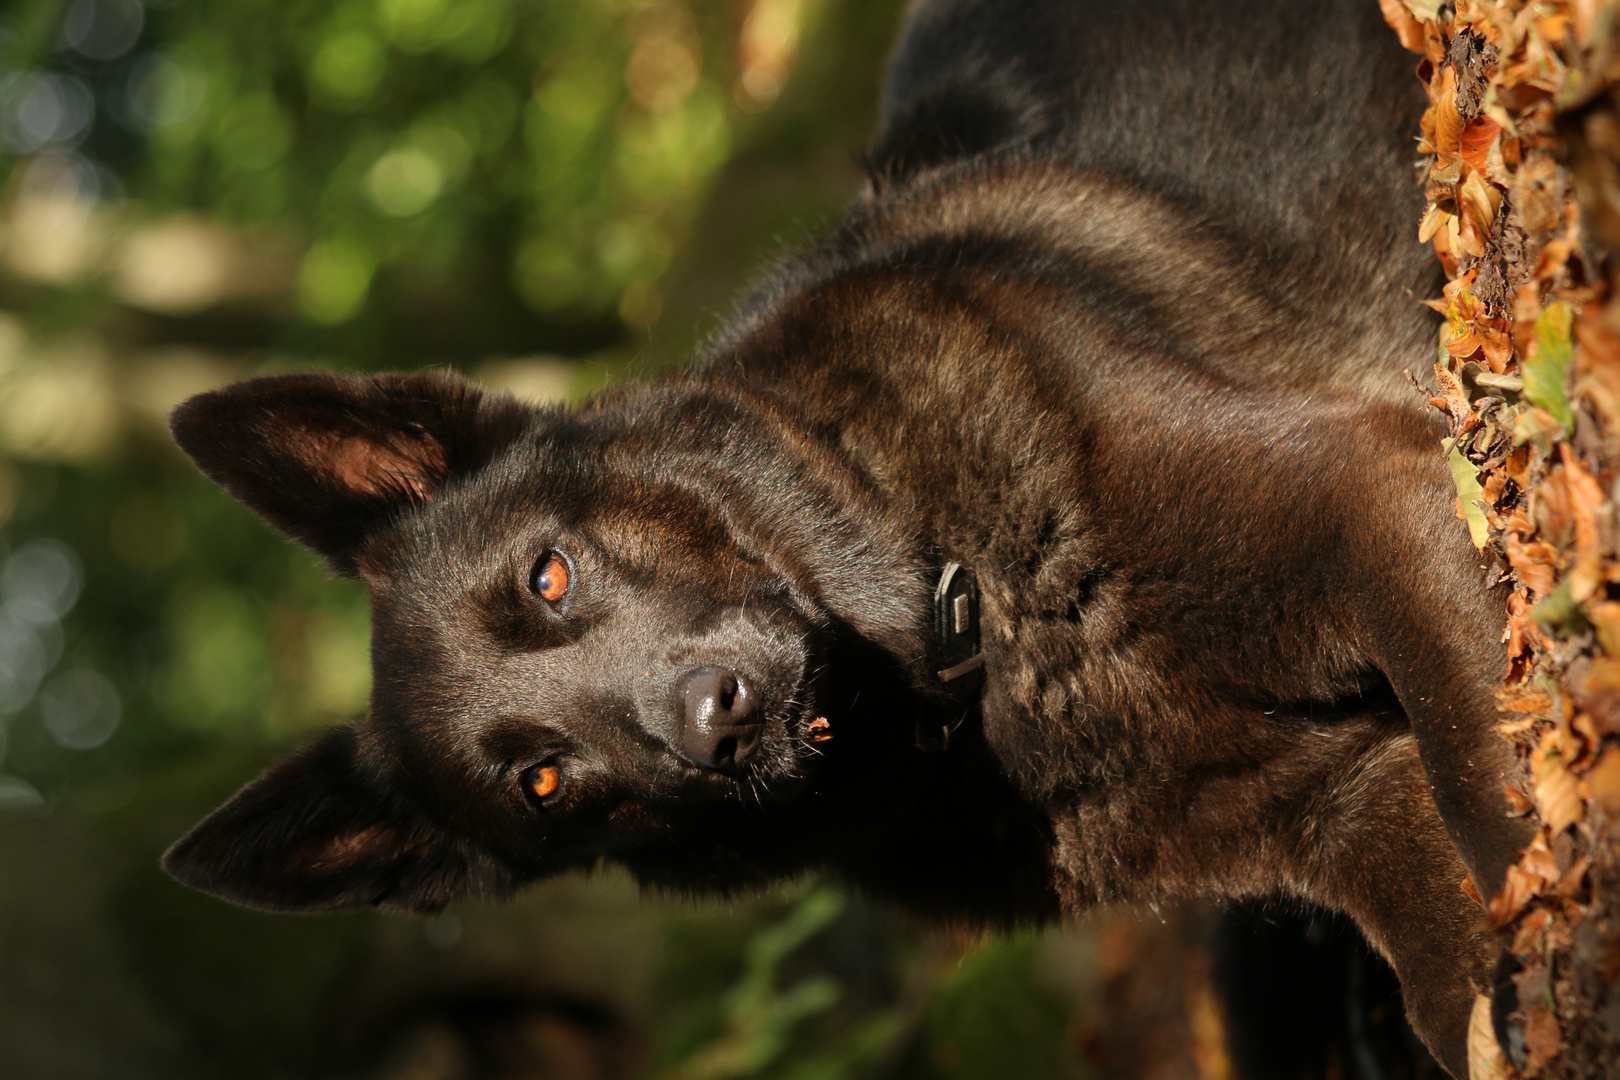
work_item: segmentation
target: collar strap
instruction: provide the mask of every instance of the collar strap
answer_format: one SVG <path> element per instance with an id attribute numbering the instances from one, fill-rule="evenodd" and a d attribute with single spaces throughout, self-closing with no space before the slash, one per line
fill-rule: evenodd
<path id="1" fill-rule="evenodd" d="M 945 723 L 919 716 L 916 728 L 916 743 L 921 750 L 938 753 L 948 748 L 950 738 L 977 705 L 982 691 L 984 656 L 980 648 L 979 593 L 973 572 L 952 561 L 944 566 L 934 597 L 934 625 L 938 656 L 943 665 L 935 675 L 945 687 L 949 703 L 946 715 L 955 718 Z"/>

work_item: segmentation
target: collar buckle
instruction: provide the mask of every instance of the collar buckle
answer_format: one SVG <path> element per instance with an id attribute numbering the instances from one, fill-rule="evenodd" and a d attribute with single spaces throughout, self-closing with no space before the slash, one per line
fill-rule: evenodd
<path id="1" fill-rule="evenodd" d="M 927 752 L 941 752 L 948 749 L 951 737 L 977 705 L 982 691 L 984 656 L 980 648 L 979 593 L 974 573 L 958 563 L 950 562 L 944 567 L 934 596 L 934 624 L 940 659 L 947 665 L 935 673 L 947 690 L 948 712 L 957 718 L 947 724 L 918 717 L 915 733 L 918 748 Z M 926 704 L 924 710 L 931 713 L 935 710 Z"/>

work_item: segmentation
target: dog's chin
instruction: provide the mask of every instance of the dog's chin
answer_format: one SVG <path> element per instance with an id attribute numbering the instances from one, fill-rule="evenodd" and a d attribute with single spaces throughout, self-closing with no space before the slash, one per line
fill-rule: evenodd
<path id="1" fill-rule="evenodd" d="M 831 740 L 814 741 L 820 729 L 811 727 L 819 720 L 813 710 L 805 710 L 804 715 L 793 715 L 768 723 L 765 740 L 758 759 L 743 771 L 752 774 L 756 786 L 765 789 L 766 798 L 788 799 L 796 796 L 811 785 L 831 748 Z"/>

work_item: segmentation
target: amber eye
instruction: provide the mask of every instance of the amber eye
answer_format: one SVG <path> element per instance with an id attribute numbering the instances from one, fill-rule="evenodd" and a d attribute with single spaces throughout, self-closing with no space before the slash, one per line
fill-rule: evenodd
<path id="1" fill-rule="evenodd" d="M 532 794 L 542 800 L 554 794 L 560 787 L 560 771 L 556 766 L 547 765 L 533 767 L 526 772 L 524 780 Z"/>
<path id="2" fill-rule="evenodd" d="M 537 565 L 532 582 L 534 592 L 549 603 L 556 604 L 566 595 L 570 582 L 569 568 L 562 556 L 556 552 L 549 552 Z"/>

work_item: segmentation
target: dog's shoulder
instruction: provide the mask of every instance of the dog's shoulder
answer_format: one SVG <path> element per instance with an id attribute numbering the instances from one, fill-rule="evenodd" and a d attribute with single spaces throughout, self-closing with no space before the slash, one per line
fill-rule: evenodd
<path id="1" fill-rule="evenodd" d="M 1200 233 L 1228 249 L 1218 288 L 1226 294 L 1266 292 L 1283 319 L 1310 325 L 1309 350 L 1339 356 L 1358 386 L 1389 402 L 1408 394 L 1400 372 L 1431 333 L 1432 322 L 1413 301 L 1438 292 L 1438 271 L 1430 253 L 1412 242 L 1423 204 L 1409 164 L 1424 99 L 1410 61 L 1371 4 L 1285 0 L 1150 0 L 1129 4 L 1043 0 L 927 0 L 914 5 L 891 66 L 881 129 L 869 156 L 873 192 L 882 193 L 927 182 L 928 175 L 977 163 L 1104 175 L 1151 196 L 1135 213 L 1155 236 L 1139 252 L 1140 273 L 1161 272 L 1173 287 L 1188 276 L 1163 256 L 1168 232 Z M 1324 368 L 1314 361 L 1294 366 L 1303 373 Z"/>
<path id="2" fill-rule="evenodd" d="M 1323 193 L 1341 191 L 1349 182 L 1382 182 L 1401 188 L 1403 205 L 1415 199 L 1406 168 L 1424 99 L 1410 61 L 1373 6 L 1348 0 L 1312 3 L 1295 0 L 1148 0 L 1127 4 L 1088 0 L 925 0 L 913 5 L 889 70 L 881 132 L 871 156 L 875 170 L 894 174 L 986 153 L 1020 152 L 1125 174 L 1151 188 L 1204 204 L 1213 213 L 1245 213 L 1273 228 L 1281 219 L 1298 228 Z"/>

